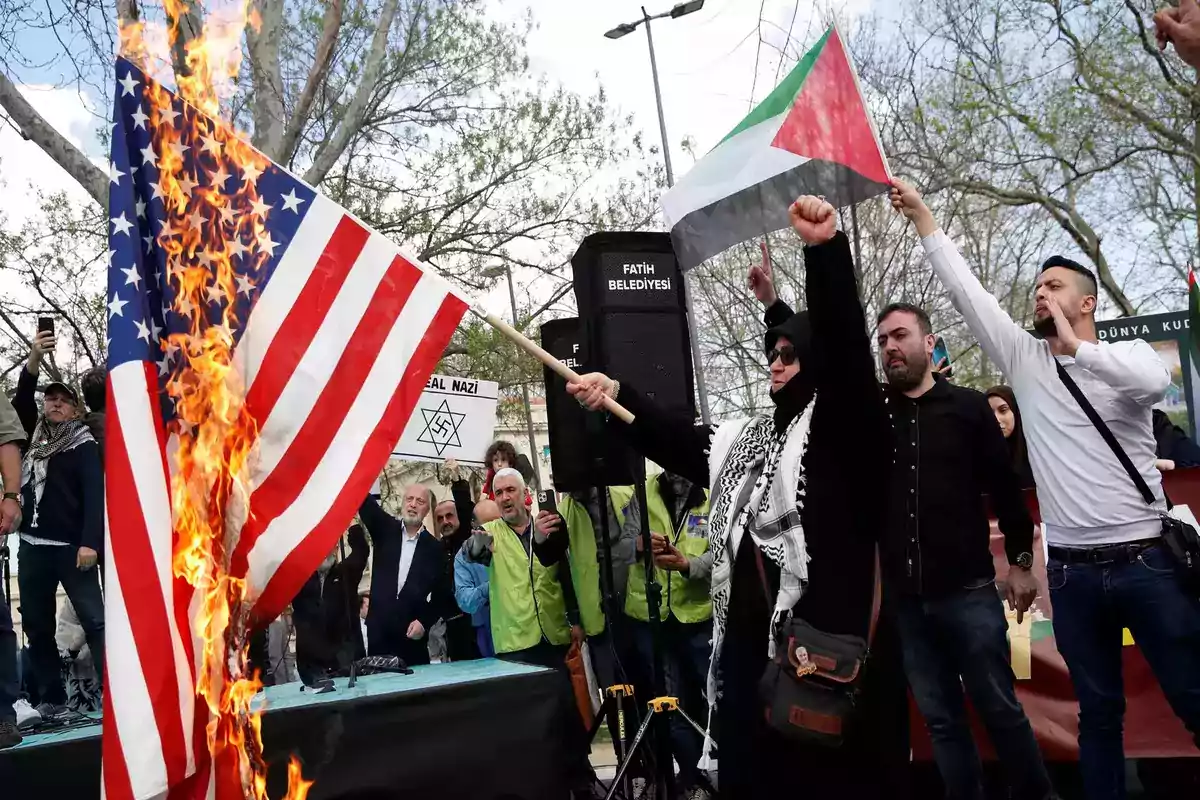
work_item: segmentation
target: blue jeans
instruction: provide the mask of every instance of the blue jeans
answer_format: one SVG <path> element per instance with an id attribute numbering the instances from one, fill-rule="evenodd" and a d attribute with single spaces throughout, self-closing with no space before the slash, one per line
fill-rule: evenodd
<path id="1" fill-rule="evenodd" d="M 964 687 L 985 726 L 1017 800 L 1043 800 L 1051 795 L 1052 787 L 1028 719 L 1016 697 L 1007 636 L 1007 623 L 996 587 L 990 580 L 985 586 L 961 590 L 932 600 L 909 595 L 890 596 L 901 638 L 905 672 L 915 700 L 929 730 L 935 758 L 949 797 L 955 800 L 983 800 L 981 761 L 969 725 L 964 699 Z"/>
<path id="2" fill-rule="evenodd" d="M 1064 564 L 1052 557 L 1047 565 L 1057 647 L 1067 664 L 1080 706 L 1079 725 L 1080 760 L 1086 796 L 1091 800 L 1118 800 L 1126 797 L 1123 740 L 1124 691 L 1122 673 L 1122 628 L 1129 628 L 1177 716 L 1200 743 L 1200 599 L 1185 594 L 1178 580 L 1168 553 L 1156 546 L 1105 564 Z"/>
<path id="3" fill-rule="evenodd" d="M 711 653 L 712 622 L 683 623 L 672 617 L 662 622 L 663 658 L 667 694 L 677 697 L 684 711 L 703 728 L 707 718 L 707 705 L 705 701 L 705 688 Z M 678 714 L 672 713 L 670 717 L 670 734 L 673 753 L 680 768 L 680 782 L 685 789 L 699 784 L 700 776 L 697 766 L 702 752 L 702 736 Z M 653 646 L 650 624 L 636 620 L 630 620 L 638 653 L 647 674 L 652 674 Z"/>
<path id="4" fill-rule="evenodd" d="M 9 604 L 6 600 L 0 603 L 0 721 L 15 721 L 14 703 L 19 696 L 18 656 L 16 641 Z"/>

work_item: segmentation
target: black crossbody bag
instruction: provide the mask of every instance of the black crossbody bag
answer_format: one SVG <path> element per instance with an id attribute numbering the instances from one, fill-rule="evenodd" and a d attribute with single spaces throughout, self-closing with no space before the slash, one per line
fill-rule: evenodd
<path id="1" fill-rule="evenodd" d="M 789 618 L 776 638 L 775 656 L 767 665 L 759 685 L 760 701 L 768 726 L 793 741 L 818 744 L 833 748 L 840 747 L 851 730 L 860 722 L 861 712 L 859 705 L 865 672 L 880 613 L 881 587 L 879 558 L 876 551 L 873 579 L 874 585 L 867 637 L 824 632 L 796 617 Z M 755 545 L 754 550 L 765 596 L 770 607 L 772 594 L 767 582 L 760 549 Z"/>
<path id="2" fill-rule="evenodd" d="M 1164 514 L 1161 518 L 1162 524 L 1162 545 L 1173 561 L 1182 583 L 1188 592 L 1200 594 L 1200 535 L 1193 526 L 1181 520 Z M 1064 368 L 1056 360 L 1056 366 L 1060 379 L 1074 398 L 1120 462 L 1147 504 L 1153 506 L 1155 498 L 1145 481 L 1106 424 Z"/>

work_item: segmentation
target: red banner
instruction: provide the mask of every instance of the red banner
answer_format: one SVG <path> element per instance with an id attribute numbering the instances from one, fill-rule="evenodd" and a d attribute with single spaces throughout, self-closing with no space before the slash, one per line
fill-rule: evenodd
<path id="1" fill-rule="evenodd" d="M 1035 570 L 1040 591 L 1031 613 L 1033 619 L 1028 628 L 1030 647 L 1028 677 L 1023 677 L 1020 663 L 1013 663 L 1018 675 L 1017 692 L 1046 759 L 1057 761 L 1078 760 L 1078 707 L 1066 666 L 1055 645 L 1043 547 L 1039 526 L 1035 539 Z M 1192 738 L 1170 708 L 1140 650 L 1127 631 L 1123 656 L 1126 705 L 1125 724 L 1125 754 L 1128 759 L 1200 756 Z M 1200 468 L 1165 473 L 1165 489 L 1175 504 L 1189 506 L 1193 513 L 1200 512 Z M 914 755 L 917 760 L 932 760 L 930 744 L 923 720 L 914 705 L 911 713 Z M 1003 582 L 1008 570 L 1002 539 L 993 521 L 992 549 L 999 583 Z M 978 719 L 972 714 L 975 738 L 985 758 L 995 758 L 985 731 Z M 1040 519 L 1034 492 L 1028 492 L 1035 521 Z M 1020 658 L 1020 644 L 1015 646 L 1017 662 Z"/>

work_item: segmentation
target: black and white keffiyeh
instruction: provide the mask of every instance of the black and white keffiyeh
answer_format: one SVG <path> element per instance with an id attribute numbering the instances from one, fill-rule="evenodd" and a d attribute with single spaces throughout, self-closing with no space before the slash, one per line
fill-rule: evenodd
<path id="1" fill-rule="evenodd" d="M 41 501 L 50 458 L 60 453 L 68 451 L 84 443 L 94 440 L 86 424 L 78 420 L 71 420 L 60 423 L 51 423 L 42 415 L 36 424 L 30 444 L 23 458 L 21 484 L 23 488 L 32 483 L 34 492 L 34 511 L 31 525 L 36 526 L 37 518 L 37 509 Z"/>
<path id="2" fill-rule="evenodd" d="M 801 518 L 804 496 L 803 456 L 807 445 L 816 398 L 815 394 L 780 434 L 772 418 L 766 415 L 724 424 L 715 431 L 709 454 L 710 485 L 709 548 L 715 555 L 711 574 L 714 628 L 707 686 L 709 706 L 709 732 L 717 701 L 720 655 L 725 633 L 734 560 L 743 535 L 747 530 L 763 553 L 780 568 L 780 588 L 775 600 L 770 628 L 763 631 L 768 652 L 773 656 L 775 626 L 799 600 L 808 577 L 808 556 Z M 715 762 L 711 757 L 711 735 L 706 735 L 700 769 L 715 769 Z"/>

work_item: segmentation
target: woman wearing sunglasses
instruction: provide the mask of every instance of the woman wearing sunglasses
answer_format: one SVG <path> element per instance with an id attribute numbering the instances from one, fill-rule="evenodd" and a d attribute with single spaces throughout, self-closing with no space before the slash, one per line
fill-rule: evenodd
<path id="1" fill-rule="evenodd" d="M 885 408 L 878 388 L 848 240 L 836 227 L 835 209 L 821 198 L 806 196 L 789 207 L 790 222 L 805 243 L 806 293 L 811 310 L 796 314 L 775 296 L 767 264 L 751 271 L 751 286 L 767 307 L 764 343 L 773 413 L 712 426 L 694 426 L 693 420 L 672 417 L 632 387 L 595 372 L 567 388 L 585 406 L 599 411 L 607 395 L 626 407 L 636 418 L 628 425 L 610 416 L 608 426 L 665 469 L 711 488 L 709 543 L 715 555 L 712 570 L 714 636 L 707 695 L 719 718 L 720 794 L 727 797 L 770 797 L 801 792 L 810 796 L 900 797 L 908 758 L 906 695 L 894 634 L 881 624 L 868 661 L 854 727 L 839 747 L 795 742 L 767 725 L 758 691 L 777 631 L 790 612 L 822 632 L 867 637 L 875 580 L 875 536 L 883 526 L 883 504 L 872 502 L 891 467 L 891 441 Z M 713 742 L 706 736 L 704 767 Z"/>

